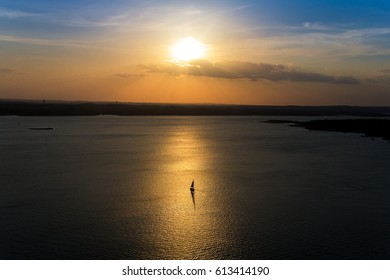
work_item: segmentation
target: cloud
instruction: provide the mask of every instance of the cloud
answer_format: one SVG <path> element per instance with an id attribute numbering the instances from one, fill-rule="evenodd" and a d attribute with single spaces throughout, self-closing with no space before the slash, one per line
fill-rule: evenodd
<path id="1" fill-rule="evenodd" d="M 258 63 L 234 61 L 224 61 L 213 63 L 206 60 L 193 60 L 184 65 L 185 64 L 171 63 L 157 64 L 139 65 L 143 68 L 153 73 L 164 73 L 172 75 L 186 75 L 216 78 L 237 79 L 246 79 L 254 81 L 261 80 L 268 80 L 276 82 L 282 81 L 305 82 L 312 82 L 338 84 L 350 84 L 348 85 L 358 84 L 359 82 L 356 78 L 347 76 L 341 77 L 330 76 L 313 72 L 305 72 L 289 66 L 283 65 L 262 63 Z"/>
<path id="2" fill-rule="evenodd" d="M 316 22 L 305 22 L 301 25 L 305 28 L 303 29 L 298 26 L 293 29 L 299 30 L 302 32 L 308 31 L 315 32 L 334 32 L 336 31 L 335 28 Z"/>
<path id="3" fill-rule="evenodd" d="M 381 73 L 388 74 L 390 74 L 390 69 L 383 69 L 378 71 Z"/>
<path id="4" fill-rule="evenodd" d="M 376 75 L 369 79 L 367 79 L 367 81 L 373 83 L 390 84 L 390 69 L 382 69 L 377 71 Z"/>
<path id="5" fill-rule="evenodd" d="M 390 75 L 384 75 L 380 76 L 377 76 L 366 80 L 369 81 L 367 82 L 378 84 L 386 84 L 386 85 L 390 84 Z"/>
<path id="6" fill-rule="evenodd" d="M 12 19 L 24 17 L 34 17 L 41 16 L 41 14 L 25 12 L 21 11 L 5 9 L 0 7 L 0 18 L 5 18 Z"/>
<path id="7" fill-rule="evenodd" d="M 0 74 L 9 74 L 14 72 L 14 70 L 7 68 L 0 68 Z"/>
<path id="8" fill-rule="evenodd" d="M 364 27 L 351 24 L 325 24 L 314 22 L 305 22 L 299 25 L 260 25 L 245 31 L 245 36 L 240 39 L 240 45 L 247 43 L 253 48 L 260 48 L 269 56 L 274 56 L 295 57 L 298 55 L 301 57 L 314 57 L 313 61 L 317 62 L 321 60 L 326 63 L 328 59 L 333 59 L 344 60 L 347 58 L 360 57 L 358 56 L 386 55 L 390 54 L 390 27 Z M 267 42 L 266 47 L 264 42 Z"/>
<path id="9" fill-rule="evenodd" d="M 114 76 L 122 78 L 141 78 L 146 76 L 145 74 L 141 74 L 125 73 L 116 73 L 118 74 L 114 74 Z"/>
<path id="10" fill-rule="evenodd" d="M 38 45 L 59 46 L 73 47 L 80 48 L 89 48 L 92 46 L 87 46 L 85 42 L 83 42 L 72 40 L 66 40 L 44 39 L 36 38 L 24 37 L 12 36 L 8 35 L 4 35 L 0 34 L 0 42 L 2 41 L 7 42 L 11 42 L 27 44 Z"/>

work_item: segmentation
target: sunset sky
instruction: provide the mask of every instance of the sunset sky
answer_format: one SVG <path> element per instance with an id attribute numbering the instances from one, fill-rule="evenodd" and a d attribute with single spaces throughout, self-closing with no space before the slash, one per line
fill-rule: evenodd
<path id="1" fill-rule="evenodd" d="M 0 98 L 28 99 L 184 103 L 262 104 L 273 105 L 331 105 L 336 104 L 390 106 L 390 0 L 372 1 L 294 0 L 286 1 L 278 0 L 236 1 L 228 0 L 168 1 L 146 0 L 71 0 L 63 1 L 41 0 L 0 0 Z M 184 56 L 177 55 L 180 48 Z"/>

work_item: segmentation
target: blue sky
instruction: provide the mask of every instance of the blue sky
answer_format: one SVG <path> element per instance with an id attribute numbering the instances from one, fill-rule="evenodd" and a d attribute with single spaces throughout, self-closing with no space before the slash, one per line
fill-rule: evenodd
<path id="1" fill-rule="evenodd" d="M 0 31 L 5 35 L 31 36 L 38 39 L 49 38 L 61 38 L 76 39 L 92 32 L 100 33 L 117 31 L 121 27 L 135 30 L 150 26 L 154 28 L 163 25 L 175 24 L 174 17 L 186 24 L 203 20 L 208 24 L 211 17 L 225 17 L 221 23 L 230 27 L 233 22 L 232 31 L 240 32 L 247 31 L 249 36 L 276 36 L 288 33 L 308 33 L 313 32 L 326 34 L 362 30 L 362 32 L 369 30 L 373 41 L 380 46 L 388 46 L 388 39 L 380 28 L 389 28 L 390 10 L 390 1 L 309 1 L 305 0 L 297 1 L 237 1 L 127 1 L 123 0 L 105 1 L 27 1 L 13 0 L 11 1 L 0 1 Z M 230 36 L 235 34 L 226 34 Z"/>
<path id="2" fill-rule="evenodd" d="M 0 15 L 2 26 L 13 25 L 18 26 L 26 32 L 33 31 L 38 22 L 55 25 L 64 25 L 78 21 L 102 21 L 126 13 L 131 14 L 133 10 L 141 13 L 155 9 L 156 17 L 159 9 L 165 10 L 170 9 L 187 10 L 194 9 L 216 11 L 227 11 L 242 8 L 233 15 L 238 19 L 249 25 L 265 25 L 298 26 L 307 22 L 333 26 L 343 26 L 347 28 L 365 28 L 388 27 L 390 22 L 390 1 L 311 1 L 307 0 L 273 1 L 262 0 L 256 1 L 148 1 L 128 1 L 124 0 L 102 1 L 83 0 L 79 1 L 70 0 L 64 1 L 11 0 L 7 1 L 2 0 L 0 4 Z"/>
<path id="3" fill-rule="evenodd" d="M 192 36 L 208 46 L 208 56 L 203 58 L 212 63 L 223 61 L 236 61 L 235 70 L 244 65 L 258 64 L 257 73 L 259 90 L 263 92 L 265 75 L 258 76 L 263 64 L 282 65 L 288 81 L 298 82 L 293 79 L 292 72 L 311 74 L 319 74 L 325 77 L 322 81 L 334 81 L 341 77 L 353 78 L 366 88 L 370 86 L 382 97 L 377 103 L 390 101 L 384 92 L 389 88 L 390 50 L 390 1 L 311 1 L 307 0 L 293 1 L 268 0 L 250 1 L 158 1 L 154 0 L 138 1 L 116 0 L 108 1 L 76 0 L 62 1 L 36 0 L 0 0 L 0 69 L 13 70 L 0 72 L 0 79 L 5 85 L 0 92 L 0 97 L 6 97 L 10 95 L 25 96 L 27 91 L 15 82 L 16 73 L 23 74 L 28 86 L 38 93 L 40 83 L 35 81 L 48 74 L 54 85 L 57 81 L 85 75 L 81 82 L 80 92 L 89 87 L 101 86 L 106 77 L 125 72 L 128 77 L 143 77 L 144 81 L 154 75 L 162 75 L 161 69 L 169 69 L 161 64 L 169 60 L 169 50 L 174 42 L 186 36 Z M 214 65 L 199 74 L 215 80 L 210 71 L 216 69 Z M 107 84 L 107 91 L 114 89 L 119 91 L 111 80 Z M 45 94 L 54 94 L 50 86 L 45 86 Z M 246 68 L 244 73 L 239 73 L 233 77 L 248 77 Z M 278 88 L 282 82 L 269 79 Z M 181 77 L 192 71 L 179 71 Z M 354 86 L 360 88 L 359 97 L 363 94 L 363 86 Z M 104 94 L 89 97 L 92 99 L 101 98 Z M 150 71 L 159 68 L 158 74 Z M 335 103 L 345 100 L 330 100 Z"/>

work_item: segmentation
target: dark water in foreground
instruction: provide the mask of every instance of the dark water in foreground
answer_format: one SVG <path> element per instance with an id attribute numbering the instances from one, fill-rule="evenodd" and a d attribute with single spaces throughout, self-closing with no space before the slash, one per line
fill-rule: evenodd
<path id="1" fill-rule="evenodd" d="M 390 259 L 390 143 L 380 140 L 373 141 L 355 134 L 312 132 L 282 124 L 259 123 L 260 117 L 48 117 L 38 118 L 0 117 L 0 259 Z M 53 131 L 28 130 L 29 127 L 55 127 Z M 188 189 L 195 178 L 195 190 L 194 202 Z"/>

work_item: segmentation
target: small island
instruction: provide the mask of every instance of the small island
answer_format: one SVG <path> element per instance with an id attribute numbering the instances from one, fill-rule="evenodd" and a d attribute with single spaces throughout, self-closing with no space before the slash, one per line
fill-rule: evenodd
<path id="1" fill-rule="evenodd" d="M 362 134 L 367 137 L 380 137 L 390 142 L 390 119 L 334 119 L 330 120 L 328 119 L 323 120 L 298 121 L 286 120 L 268 120 L 263 122 L 277 124 L 288 123 L 292 126 L 298 127 L 302 127 L 309 130 L 326 131 L 330 131 L 348 133 L 355 133 Z"/>

